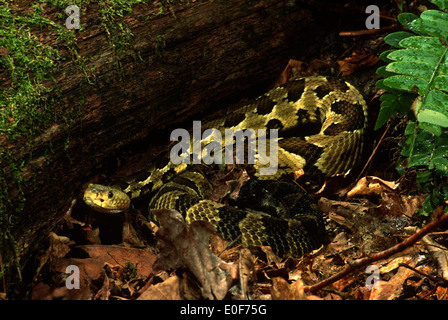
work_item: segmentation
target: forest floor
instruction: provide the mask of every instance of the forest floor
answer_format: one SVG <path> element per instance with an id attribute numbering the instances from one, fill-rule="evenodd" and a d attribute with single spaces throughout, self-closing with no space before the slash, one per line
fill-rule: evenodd
<path id="1" fill-rule="evenodd" d="M 166 210 L 158 212 L 160 225 L 147 221 L 138 208 L 111 217 L 93 212 L 76 199 L 56 230 L 50 235 L 48 245 L 39 256 L 39 267 L 34 277 L 31 299 L 92 299 L 103 300 L 152 299 L 157 300 L 176 299 L 233 299 L 268 300 L 272 299 L 373 300 L 413 299 L 420 300 L 448 300 L 448 232 L 436 228 L 447 219 L 446 214 L 436 211 L 432 217 L 424 217 L 417 212 L 426 196 L 418 192 L 415 183 L 415 172 L 410 171 L 400 177 L 395 170 L 399 154 L 399 143 L 403 138 L 406 119 L 397 118 L 390 121 L 380 130 L 372 134 L 374 143 L 364 171 L 348 185 L 341 186 L 337 178 L 328 181 L 324 190 L 314 194 L 324 215 L 328 237 L 326 243 L 319 249 L 300 258 L 278 259 L 267 246 L 254 251 L 237 245 L 231 246 L 214 233 L 206 223 L 196 223 L 188 227 L 178 219 L 176 212 Z M 355 82 L 371 77 L 379 63 L 378 55 L 384 48 L 384 33 L 361 34 L 366 30 L 345 33 L 340 41 L 350 43 L 344 53 L 323 55 L 317 60 L 303 62 L 292 59 L 278 79 L 316 74 L 322 69 L 334 67 L 344 76 L 362 73 Z M 367 91 L 367 102 L 372 109 L 372 117 L 377 113 L 381 92 L 372 85 L 362 90 Z M 220 193 L 230 182 L 218 186 L 214 193 Z"/>

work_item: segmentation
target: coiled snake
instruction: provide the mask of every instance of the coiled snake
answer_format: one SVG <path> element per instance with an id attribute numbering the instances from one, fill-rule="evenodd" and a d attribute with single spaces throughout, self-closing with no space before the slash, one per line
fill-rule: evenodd
<path id="1" fill-rule="evenodd" d="M 324 235 L 324 225 L 322 215 L 310 197 L 296 184 L 285 178 L 295 171 L 303 168 L 308 176 L 321 175 L 325 177 L 346 173 L 359 162 L 365 147 L 365 134 L 367 126 L 367 106 L 361 94 L 349 83 L 339 80 L 322 77 L 310 77 L 293 80 L 273 89 L 250 104 L 222 118 L 210 122 L 202 128 L 215 128 L 224 133 L 226 129 L 278 129 L 278 169 L 271 176 L 260 176 L 251 180 L 242 187 L 239 194 L 238 207 L 230 206 L 207 199 L 207 195 L 213 190 L 202 166 L 170 163 L 154 171 L 145 179 L 129 181 L 123 191 L 116 188 L 95 184 L 90 184 L 84 194 L 84 201 L 95 210 L 112 213 L 124 211 L 130 206 L 131 200 L 149 192 L 154 193 L 149 204 L 149 209 L 175 209 L 182 213 L 188 224 L 197 219 L 209 221 L 224 238 L 231 241 L 240 237 L 243 246 L 269 245 L 278 256 L 300 256 L 321 246 Z M 263 166 L 258 158 L 253 166 L 258 170 Z"/>

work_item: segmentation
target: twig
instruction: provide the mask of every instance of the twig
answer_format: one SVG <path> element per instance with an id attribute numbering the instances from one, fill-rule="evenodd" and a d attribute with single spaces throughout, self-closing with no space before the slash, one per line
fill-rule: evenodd
<path id="1" fill-rule="evenodd" d="M 421 275 L 438 284 L 442 284 L 447 282 L 443 279 L 438 278 L 425 273 L 419 270 L 404 263 L 400 263 L 399 266 L 407 268 Z"/>
<path id="2" fill-rule="evenodd" d="M 370 35 L 374 34 L 381 33 L 392 30 L 397 28 L 398 26 L 397 24 L 393 24 L 393 25 L 388 26 L 378 29 L 369 29 L 353 31 L 341 31 L 339 34 L 339 36 L 355 36 Z"/>
<path id="3" fill-rule="evenodd" d="M 391 17 L 384 15 L 381 14 L 379 15 L 381 19 L 387 20 L 395 22 L 397 21 L 396 17 Z"/>
<path id="4" fill-rule="evenodd" d="M 389 129 L 391 126 L 391 124 L 389 123 L 383 133 L 381 137 L 375 147 L 370 156 L 366 162 L 363 168 L 357 177 L 348 190 L 349 190 L 358 183 L 361 177 L 367 169 L 368 166 L 372 160 L 372 159 L 387 133 Z"/>
<path id="5" fill-rule="evenodd" d="M 444 207 L 440 205 L 433 214 L 433 220 L 417 231 L 411 236 L 390 248 L 372 255 L 369 257 L 359 259 L 352 261 L 347 261 L 348 265 L 340 272 L 314 285 L 306 286 L 303 288 L 305 292 L 313 292 L 321 289 L 329 285 L 363 267 L 370 265 L 374 262 L 380 260 L 385 259 L 415 244 L 419 239 L 444 222 L 448 220 L 448 212 L 442 213 Z"/>
<path id="6" fill-rule="evenodd" d="M 431 236 L 435 236 L 448 235 L 448 231 L 441 231 L 439 232 L 433 232 L 429 235 Z"/>

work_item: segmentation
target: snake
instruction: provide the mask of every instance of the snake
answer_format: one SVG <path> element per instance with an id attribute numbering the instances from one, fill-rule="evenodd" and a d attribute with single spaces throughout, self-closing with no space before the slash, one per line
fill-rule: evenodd
<path id="1" fill-rule="evenodd" d="M 210 177 L 212 170 L 222 170 L 222 166 L 188 161 L 192 155 L 191 147 L 183 154 L 185 161 L 169 161 L 147 174 L 130 177 L 124 182 L 122 188 L 94 183 L 89 184 L 82 199 L 88 206 L 97 211 L 111 213 L 119 213 L 128 209 L 134 199 L 149 195 L 148 210 L 150 218 L 153 209 L 174 209 L 182 214 L 187 224 L 197 221 L 208 221 L 223 238 L 229 241 L 239 241 L 244 247 L 269 246 L 276 255 L 283 257 L 299 257 L 322 246 L 325 236 L 325 227 L 323 215 L 314 200 L 294 179 L 296 172 L 303 172 L 307 178 L 319 177 L 324 179 L 337 175 L 346 175 L 359 164 L 366 149 L 366 135 L 368 124 L 367 104 L 358 90 L 348 82 L 336 78 L 315 76 L 294 79 L 269 91 L 252 102 L 232 112 L 203 124 L 202 130 L 213 129 L 208 136 L 201 135 L 202 148 L 217 140 L 218 132 L 223 134 L 230 131 L 251 129 L 256 136 L 274 144 L 277 168 L 268 174 L 259 174 L 266 165 L 259 156 L 250 165 L 254 173 L 240 189 L 235 203 L 223 203 L 211 199 L 214 191 Z M 226 139 L 221 148 L 236 144 L 236 139 Z M 245 137 L 246 150 L 250 139 Z"/>

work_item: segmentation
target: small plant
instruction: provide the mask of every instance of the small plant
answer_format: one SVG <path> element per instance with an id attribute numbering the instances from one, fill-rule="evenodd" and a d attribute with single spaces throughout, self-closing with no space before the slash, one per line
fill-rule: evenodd
<path id="1" fill-rule="evenodd" d="M 124 270 L 123 269 L 125 278 L 128 281 L 134 279 L 137 275 L 137 269 L 138 263 L 134 264 L 131 262 L 129 261 L 125 263 Z"/>
<path id="2" fill-rule="evenodd" d="M 375 129 L 380 128 L 393 114 L 408 115 L 412 118 L 405 130 L 406 139 L 402 144 L 402 152 L 404 167 L 416 169 L 417 174 L 417 182 L 422 192 L 430 194 L 425 200 L 421 211 L 423 215 L 428 215 L 441 205 L 445 206 L 448 198 L 448 98 L 448 13 L 444 11 L 448 8 L 448 0 L 430 0 L 441 10 L 428 10 L 421 13 L 420 17 L 411 13 L 403 13 L 398 16 L 399 22 L 411 32 L 402 31 L 389 34 L 385 39 L 386 43 L 396 48 L 382 53 L 379 58 L 389 63 L 376 71 L 384 77 L 376 83 L 378 87 L 387 91 L 381 98 L 381 107 Z"/>

